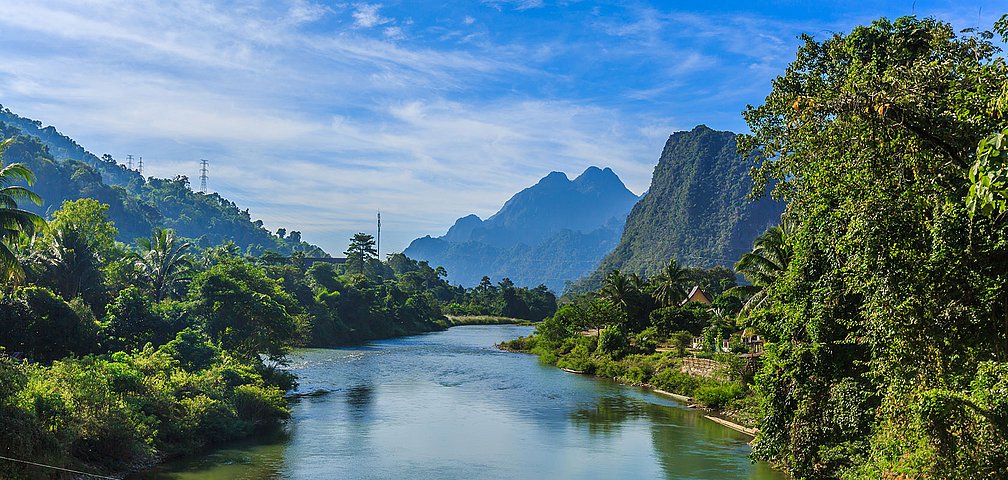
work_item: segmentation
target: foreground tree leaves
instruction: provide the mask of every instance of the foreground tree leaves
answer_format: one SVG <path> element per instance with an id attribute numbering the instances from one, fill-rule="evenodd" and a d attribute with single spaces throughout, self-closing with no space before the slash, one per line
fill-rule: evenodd
<path id="1" fill-rule="evenodd" d="M 993 390 L 985 401 L 973 400 L 975 382 L 1008 360 L 1008 234 L 1003 223 L 990 216 L 974 216 L 976 202 L 966 206 L 971 187 L 968 171 L 976 162 L 977 144 L 1004 128 L 999 105 L 1008 81 L 1008 70 L 989 32 L 956 33 L 948 23 L 906 16 L 893 21 L 883 19 L 821 42 L 806 36 L 794 62 L 773 82 L 773 90 L 761 106 L 748 108 L 744 115 L 753 133 L 740 141 L 741 151 L 759 156 L 753 173 L 759 193 L 764 185 L 774 185 L 773 195 L 788 202 L 785 218 L 794 225 L 785 241 L 793 256 L 786 270 L 769 286 L 757 319 L 770 342 L 758 386 L 765 400 L 754 456 L 783 464 L 797 478 L 896 478 L 901 476 L 946 478 L 1004 478 L 1008 473 L 1003 448 L 1008 439 L 996 423 L 1006 391 Z M 980 211 L 996 212 L 997 203 Z M 939 432 L 951 432 L 952 443 Z"/>

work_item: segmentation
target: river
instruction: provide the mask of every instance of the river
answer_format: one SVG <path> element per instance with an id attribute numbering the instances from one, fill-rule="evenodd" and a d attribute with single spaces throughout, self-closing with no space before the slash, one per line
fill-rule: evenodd
<path id="1" fill-rule="evenodd" d="M 645 390 L 572 374 L 539 364 L 535 356 L 498 351 L 493 344 L 532 332 L 528 326 L 465 326 L 429 334 L 375 342 L 352 348 L 296 350 L 290 368 L 299 376 L 299 391 L 330 390 L 328 395 L 300 399 L 292 403 L 292 418 L 286 433 L 229 447 L 129 477 L 135 479 L 163 480 L 274 479 L 660 479 L 782 479 L 786 476 L 748 458 L 748 437 L 707 420 L 700 413 Z"/>

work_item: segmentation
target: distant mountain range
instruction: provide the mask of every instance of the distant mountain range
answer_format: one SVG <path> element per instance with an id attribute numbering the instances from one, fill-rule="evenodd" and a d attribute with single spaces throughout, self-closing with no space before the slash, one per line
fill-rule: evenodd
<path id="1" fill-rule="evenodd" d="M 533 287 L 542 284 L 557 292 L 562 292 L 566 284 L 592 271 L 601 259 L 617 245 L 627 213 L 638 199 L 610 168 L 590 167 L 572 181 L 563 172 L 551 172 L 536 184 L 517 193 L 495 214 L 484 220 L 475 215 L 469 215 L 458 219 L 445 235 L 434 238 L 427 236 L 414 240 L 404 252 L 408 257 L 428 261 L 432 265 L 445 267 L 452 283 L 475 286 L 485 274 L 497 281 L 504 277 L 510 278 L 516 285 Z"/>
<path id="2" fill-rule="evenodd" d="M 206 194 L 192 191 L 187 178 L 162 179 L 153 177 L 145 178 L 137 172 L 117 163 L 109 157 L 99 158 L 51 126 L 45 126 L 39 121 L 21 117 L 0 105 L 0 139 L 16 138 L 1 160 L 5 163 L 23 162 L 36 174 L 37 182 L 32 188 L 45 202 L 40 208 L 30 204 L 21 206 L 45 215 L 58 208 L 64 200 L 92 198 L 109 205 L 109 215 L 119 231 L 119 239 L 129 244 L 139 237 L 148 237 L 154 227 L 174 228 L 181 236 L 194 239 L 202 247 L 214 246 L 231 240 L 248 253 L 257 255 L 267 251 L 288 255 L 294 251 L 303 251 L 309 256 L 327 256 L 320 248 L 302 241 L 299 231 L 280 236 L 264 229 L 261 220 L 253 220 L 248 209 L 239 209 L 237 205 L 215 193 Z"/>
<path id="3" fill-rule="evenodd" d="M 672 258 L 688 267 L 732 266 L 743 253 L 751 249 L 753 240 L 768 227 L 778 223 L 784 206 L 765 196 L 754 203 L 746 198 L 754 186 L 750 175 L 751 159 L 737 153 L 736 133 L 714 130 L 701 124 L 690 131 L 676 132 L 668 139 L 654 172 L 649 190 L 629 213 L 619 243 L 590 275 L 572 285 L 572 292 L 582 292 L 598 288 L 606 274 L 614 269 L 646 275 L 655 273 Z"/>

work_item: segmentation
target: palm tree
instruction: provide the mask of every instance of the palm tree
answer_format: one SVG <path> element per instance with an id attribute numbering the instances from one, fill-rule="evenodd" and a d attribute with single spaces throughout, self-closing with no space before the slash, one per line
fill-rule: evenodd
<path id="1" fill-rule="evenodd" d="M 192 259 L 188 251 L 191 247 L 190 242 L 180 241 L 173 230 L 159 228 L 154 230 L 150 239 L 144 238 L 138 241 L 142 252 L 136 258 L 136 266 L 143 277 L 146 281 L 155 301 L 159 301 L 171 295 L 179 284 L 187 279 L 192 266 Z"/>
<path id="2" fill-rule="evenodd" d="M 751 311 L 763 305 L 767 297 L 767 288 L 781 278 L 787 270 L 793 255 L 793 249 L 789 241 L 792 230 L 791 223 L 785 221 L 780 225 L 772 227 L 759 236 L 754 242 L 753 251 L 745 253 L 735 265 L 735 270 L 744 275 L 751 285 L 735 287 L 726 292 L 739 296 L 743 301 L 743 312 Z"/>
<path id="3" fill-rule="evenodd" d="M 68 301 L 78 297 L 92 298 L 103 284 L 99 257 L 95 249 L 78 229 L 67 226 L 51 227 L 46 236 L 47 243 L 41 251 L 35 253 L 38 264 L 44 266 L 45 270 L 42 276 L 46 284 Z"/>
<path id="4" fill-rule="evenodd" d="M 604 285 L 599 292 L 600 296 L 609 300 L 616 306 L 620 308 L 625 312 L 628 311 L 631 301 L 634 288 L 633 281 L 627 276 L 623 274 L 618 270 L 614 270 L 604 279 Z"/>
<path id="5" fill-rule="evenodd" d="M 656 286 L 653 293 L 655 300 L 660 304 L 665 307 L 676 305 L 686 296 L 686 289 L 690 279 L 688 270 L 679 266 L 675 259 L 671 259 L 654 280 Z"/>
<path id="6" fill-rule="evenodd" d="M 19 180 L 24 181 L 29 187 L 36 180 L 33 172 L 22 164 L 16 163 L 4 166 L 0 162 L 0 278 L 3 284 L 11 284 L 22 281 L 25 276 L 24 270 L 15 253 L 14 243 L 18 241 L 22 234 L 30 236 L 45 226 L 45 221 L 37 215 L 19 208 L 17 202 L 21 200 L 28 200 L 38 205 L 42 205 L 42 199 L 27 188 L 13 184 Z M 0 156 L 13 141 L 12 138 L 0 142 Z"/>

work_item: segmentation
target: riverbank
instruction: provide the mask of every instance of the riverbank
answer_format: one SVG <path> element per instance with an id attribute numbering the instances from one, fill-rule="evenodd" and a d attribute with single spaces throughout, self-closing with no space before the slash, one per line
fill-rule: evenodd
<path id="1" fill-rule="evenodd" d="M 570 338 L 561 345 L 540 345 L 533 335 L 498 344 L 498 348 L 505 351 L 537 355 L 542 363 L 555 366 L 567 372 L 610 379 L 621 384 L 645 388 L 670 397 L 685 405 L 704 410 L 715 418 L 717 422 L 751 436 L 755 436 L 758 417 L 758 399 L 742 375 L 739 365 L 725 363 L 722 369 L 709 376 L 697 376 L 682 371 L 683 358 L 670 351 L 646 353 L 627 353 L 622 355 L 596 354 L 597 339 L 593 337 Z"/>
<path id="2" fill-rule="evenodd" d="M 531 325 L 534 323 L 528 320 L 502 316 L 478 315 L 446 315 L 450 327 L 456 326 L 475 325 Z"/>

